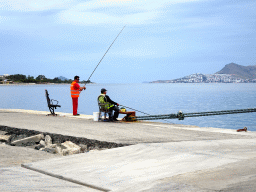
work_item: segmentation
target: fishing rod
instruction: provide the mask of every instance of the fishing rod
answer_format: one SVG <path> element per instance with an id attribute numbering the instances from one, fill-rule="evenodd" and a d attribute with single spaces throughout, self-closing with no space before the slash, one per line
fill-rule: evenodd
<path id="1" fill-rule="evenodd" d="M 137 110 L 123 105 L 118 104 L 121 106 L 132 110 L 133 110 L 137 112 L 139 112 L 146 115 L 151 116 L 150 114 Z M 171 122 L 165 119 L 162 120 L 165 121 L 169 123 L 171 123 Z"/>
<path id="2" fill-rule="evenodd" d="M 95 68 L 89 77 L 87 81 L 88 83 L 90 79 L 93 74 L 103 59 L 109 50 L 116 40 L 126 26 L 125 25 L 119 33 L 114 40 L 105 53 Z"/>
<path id="3" fill-rule="evenodd" d="M 151 120 L 168 119 L 175 119 L 184 120 L 185 117 L 196 117 L 205 116 L 222 115 L 232 114 L 249 113 L 256 112 L 256 108 L 247 108 L 249 109 L 244 109 L 230 110 L 214 111 L 202 112 L 188 113 L 184 113 L 180 111 L 176 114 L 169 114 L 159 115 L 141 116 L 136 116 L 136 119 L 139 120 Z"/>
<path id="4" fill-rule="evenodd" d="M 123 30 L 126 26 L 125 25 L 119 33 L 114 40 L 105 53 L 95 68 L 89 77 L 87 81 L 88 83 L 90 79 L 93 74 L 103 59 L 114 43 L 118 37 L 122 32 Z M 129 109 L 142 113 L 146 115 L 150 115 L 151 114 L 145 113 L 144 112 L 134 109 L 133 109 L 123 105 L 119 105 Z M 171 123 L 169 121 L 165 120 L 163 121 L 168 121 L 166 122 Z"/>

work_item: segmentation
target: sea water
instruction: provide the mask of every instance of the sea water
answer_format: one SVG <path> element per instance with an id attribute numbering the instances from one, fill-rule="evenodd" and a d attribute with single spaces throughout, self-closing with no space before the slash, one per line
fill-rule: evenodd
<path id="1" fill-rule="evenodd" d="M 177 113 L 179 111 L 186 113 L 241 109 L 252 108 L 256 108 L 256 84 L 251 83 L 231 84 L 169 84 L 165 83 L 161 84 L 141 83 L 136 84 L 90 84 L 86 85 L 87 89 L 80 94 L 79 101 L 78 113 L 91 115 L 98 111 L 97 98 L 100 93 L 101 88 L 106 88 L 108 94 L 112 100 L 120 104 L 136 110 L 136 115 L 141 116 L 147 114 L 153 115 Z M 64 84 L 55 85 L 43 84 L 39 85 L 0 85 L 0 108 L 7 109 L 25 109 L 43 111 L 48 111 L 45 95 L 45 89 L 48 90 L 50 98 L 58 101 L 61 107 L 56 110 L 58 112 L 72 113 L 72 100 L 70 94 L 70 85 Z M 174 119 L 167 120 L 170 123 L 192 125 L 203 127 L 210 127 L 234 129 L 240 129 L 246 127 L 251 131 L 256 131 L 256 113 L 247 113 L 243 114 L 236 114 L 185 118 L 181 121 Z M 167 121 L 159 120 L 159 121 L 167 123 Z"/>

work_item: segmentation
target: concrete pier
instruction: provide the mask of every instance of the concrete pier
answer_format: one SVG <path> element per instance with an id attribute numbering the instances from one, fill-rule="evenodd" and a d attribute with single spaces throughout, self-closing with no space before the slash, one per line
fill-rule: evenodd
<path id="1" fill-rule="evenodd" d="M 213 128 L 202 128 L 194 126 L 180 125 L 146 122 L 131 123 L 117 122 L 93 122 L 93 116 L 88 115 L 74 116 L 70 114 L 59 113 L 58 117 L 46 116 L 47 112 L 0 109 L 0 125 L 19 128 L 66 135 L 116 143 L 131 144 L 127 146 L 99 151 L 97 150 L 69 156 L 46 155 L 42 158 L 44 152 L 34 151 L 40 158 L 28 159 L 11 166 L 6 163 L 0 163 L 0 181 L 0 191 L 33 191 L 46 189 L 52 191 L 158 191 L 256 191 L 256 132 L 235 132 L 237 130 Z M 0 145 L 1 155 L 1 162 L 10 150 L 24 150 L 24 148 Z M 23 153 L 33 153 L 32 149 Z"/>

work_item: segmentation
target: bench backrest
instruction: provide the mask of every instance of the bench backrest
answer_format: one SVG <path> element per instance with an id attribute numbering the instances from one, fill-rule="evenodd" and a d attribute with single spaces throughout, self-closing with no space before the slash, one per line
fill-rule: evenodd
<path id="1" fill-rule="evenodd" d="M 49 95 L 47 90 L 45 88 L 45 93 L 48 106 L 49 108 L 51 104 L 50 101 Z"/>

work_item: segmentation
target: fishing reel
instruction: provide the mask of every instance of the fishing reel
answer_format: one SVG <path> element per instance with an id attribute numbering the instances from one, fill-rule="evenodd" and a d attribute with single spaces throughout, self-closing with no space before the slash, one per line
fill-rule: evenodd
<path id="1" fill-rule="evenodd" d="M 184 120 L 184 115 L 182 111 L 179 111 L 177 114 L 177 118 L 180 120 Z"/>
<path id="2" fill-rule="evenodd" d="M 120 110 L 122 112 L 126 112 L 126 109 L 123 107 L 121 107 Z"/>

